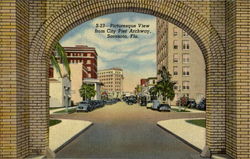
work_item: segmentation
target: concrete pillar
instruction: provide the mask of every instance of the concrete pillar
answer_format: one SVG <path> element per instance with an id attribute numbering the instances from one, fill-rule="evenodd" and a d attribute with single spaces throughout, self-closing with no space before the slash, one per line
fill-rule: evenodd
<path id="1" fill-rule="evenodd" d="M 227 67 L 227 91 L 226 124 L 226 149 L 227 153 L 233 158 L 250 158 L 250 0 L 226 0 L 226 28 L 227 32 L 226 37 Z"/>

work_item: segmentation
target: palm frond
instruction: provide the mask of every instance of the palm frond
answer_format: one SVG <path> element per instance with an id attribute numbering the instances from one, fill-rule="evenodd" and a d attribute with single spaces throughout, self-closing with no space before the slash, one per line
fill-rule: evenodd
<path id="1" fill-rule="evenodd" d="M 53 53 L 51 56 L 51 63 L 55 68 L 56 70 L 59 74 L 62 79 L 61 67 L 60 69 L 60 67 L 57 60 L 56 59 Z"/>
<path id="2" fill-rule="evenodd" d="M 61 59 L 64 67 L 65 68 L 68 75 L 69 75 L 69 80 L 71 76 L 71 72 L 68 60 L 66 53 L 64 49 L 59 42 L 56 44 L 56 50 L 58 54 L 58 55 Z"/>

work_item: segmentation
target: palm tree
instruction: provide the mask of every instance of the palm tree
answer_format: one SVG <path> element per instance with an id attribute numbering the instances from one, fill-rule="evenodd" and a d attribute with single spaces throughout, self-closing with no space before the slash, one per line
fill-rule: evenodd
<path id="1" fill-rule="evenodd" d="M 62 72 L 57 59 L 56 58 L 57 55 L 60 59 L 60 61 L 63 65 L 70 80 L 71 74 L 71 72 L 69 64 L 66 53 L 64 49 L 58 41 L 55 46 L 56 54 L 53 53 L 51 56 L 51 62 L 52 66 L 56 69 L 62 79 L 63 75 L 62 77 Z"/>
<path id="2" fill-rule="evenodd" d="M 94 97 L 96 93 L 94 86 L 94 85 L 83 83 L 80 89 L 79 90 L 80 95 L 84 100 L 91 99 L 91 97 Z"/>
<path id="3" fill-rule="evenodd" d="M 174 99 L 175 95 L 174 88 L 173 88 L 175 84 L 174 82 L 168 81 L 160 81 L 157 85 L 157 86 L 159 90 L 159 94 L 163 97 L 163 100 L 165 103 L 166 99 L 170 99 L 172 101 Z"/>
<path id="4" fill-rule="evenodd" d="M 58 41 L 55 46 L 55 49 L 56 53 L 52 53 L 50 59 L 51 57 L 51 65 L 56 69 L 62 79 L 63 77 L 62 72 L 57 59 L 56 58 L 57 55 L 60 59 L 60 61 L 63 65 L 65 69 L 68 76 L 69 80 L 71 80 L 71 73 L 70 69 L 69 64 L 66 53 L 64 49 L 60 44 Z M 66 112 L 68 112 L 68 103 L 66 106 Z"/>

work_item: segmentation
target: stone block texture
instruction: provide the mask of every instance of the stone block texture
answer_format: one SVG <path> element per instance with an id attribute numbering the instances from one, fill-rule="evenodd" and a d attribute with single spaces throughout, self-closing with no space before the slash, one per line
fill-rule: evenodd
<path id="1" fill-rule="evenodd" d="M 226 39 L 226 55 L 227 63 L 226 61 L 227 73 L 227 91 L 226 124 L 226 150 L 228 154 L 234 158 L 250 158 L 250 1 L 246 0 L 239 0 L 235 1 L 227 1 L 226 6 L 226 32 L 227 30 Z"/>
<path id="2" fill-rule="evenodd" d="M 107 14 L 127 11 L 143 13 L 153 15 L 173 23 L 187 32 L 197 43 L 203 53 L 206 65 L 206 75 L 207 119 L 206 143 L 212 153 L 226 153 L 235 158 L 250 158 L 250 125 L 249 121 L 250 117 L 250 63 L 249 40 L 250 0 L 0 0 L 0 7 L 0 60 L 0 127 L 0 158 L 24 158 L 33 154 L 45 154 L 48 147 L 49 94 L 48 85 L 49 58 L 56 42 L 66 33 L 78 25 L 96 17 Z"/>

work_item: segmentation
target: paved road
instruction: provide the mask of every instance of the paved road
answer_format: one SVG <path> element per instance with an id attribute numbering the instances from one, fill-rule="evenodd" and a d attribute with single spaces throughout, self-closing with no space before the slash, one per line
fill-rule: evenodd
<path id="1" fill-rule="evenodd" d="M 76 113 L 68 115 L 51 115 L 54 117 L 69 119 L 87 120 L 92 121 L 94 125 L 69 144 L 56 154 L 58 158 L 73 158 L 96 159 L 105 159 L 103 158 L 112 159 L 193 159 L 200 158 L 199 153 L 170 134 L 160 128 L 156 125 L 156 121 L 170 119 L 181 118 L 204 117 L 205 113 L 187 113 L 161 112 L 153 111 L 136 105 L 132 106 L 129 106 L 122 102 L 121 102 L 114 105 L 101 108 L 89 113 Z M 192 133 L 191 131 L 186 133 Z"/>

